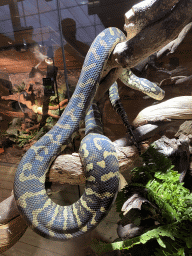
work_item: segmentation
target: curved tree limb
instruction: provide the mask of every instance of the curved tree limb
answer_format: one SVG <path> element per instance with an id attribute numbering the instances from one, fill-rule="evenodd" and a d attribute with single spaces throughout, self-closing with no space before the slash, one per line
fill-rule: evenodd
<path id="1" fill-rule="evenodd" d="M 132 7 L 129 11 L 125 13 L 125 23 L 124 28 L 127 33 L 127 40 L 132 38 L 142 30 L 142 29 L 150 24 L 155 22 L 163 18 L 171 12 L 175 7 L 175 5 L 180 1 L 178 0 L 153 0 L 149 1 L 142 1 Z"/>
<path id="2" fill-rule="evenodd" d="M 179 34 L 177 38 L 168 44 L 164 47 L 160 49 L 157 53 L 157 54 L 156 58 L 159 59 L 163 56 L 166 55 L 170 55 L 170 54 L 175 52 L 178 47 L 179 49 L 179 47 L 188 34 L 192 28 L 192 22 L 191 22 L 185 26 Z"/>
<path id="3" fill-rule="evenodd" d="M 74 153 L 71 155 L 62 155 L 58 156 L 51 167 L 49 172 L 47 175 L 48 180 L 54 184 L 53 187 L 54 192 L 59 191 L 63 184 L 80 185 L 85 184 L 85 178 L 83 170 L 83 166 L 82 166 L 80 157 L 78 153 Z M 141 160 L 139 157 L 138 151 L 132 143 L 131 139 L 129 135 L 128 135 L 118 140 L 113 142 L 116 148 L 118 158 L 119 162 L 119 169 L 120 173 L 125 172 L 127 173 L 135 167 L 141 164 Z M 170 126 L 179 127 L 183 120 L 168 122 L 157 124 L 149 124 L 141 126 L 134 130 L 134 134 L 138 142 L 139 141 L 144 141 L 146 142 L 141 144 L 141 151 L 145 152 L 152 142 L 161 137 L 163 131 L 170 127 Z M 129 178 L 127 179 L 131 179 L 131 173 L 129 173 Z"/>
<path id="4" fill-rule="evenodd" d="M 181 97 L 176 97 L 163 102 L 155 105 L 150 106 L 142 110 L 137 116 L 133 122 L 133 125 L 136 127 L 148 123 L 154 123 L 159 121 L 161 122 L 169 120 L 177 120 L 179 119 L 183 120 L 192 119 L 192 96 L 179 96 Z"/>
<path id="5" fill-rule="evenodd" d="M 43 115 L 43 112 L 42 107 L 38 106 L 34 104 L 32 104 L 32 102 L 28 100 L 26 100 L 23 94 L 17 93 L 17 94 L 6 96 L 2 96 L 1 98 L 5 100 L 14 100 L 19 102 L 25 105 L 35 113 L 42 115 Z M 61 117 L 50 112 L 50 110 L 55 110 L 59 108 L 60 107 L 65 107 L 69 100 L 65 99 L 58 104 L 60 105 L 54 106 L 49 106 L 48 115 L 55 118 L 59 119 Z M 22 117 L 24 116 L 22 113 Z"/>
<path id="6" fill-rule="evenodd" d="M 191 19 L 192 13 L 192 0 L 180 0 L 173 9 L 173 10 L 166 15 L 161 19 L 147 26 L 139 32 L 136 36 L 131 39 L 121 43 L 117 44 L 111 56 L 111 65 L 116 66 L 126 67 L 130 68 L 136 66 L 140 62 L 155 52 L 159 50 L 170 42 L 175 39 L 182 29 L 188 24 Z"/>
<path id="7" fill-rule="evenodd" d="M 1 253 L 7 250 L 15 244 L 21 237 L 25 232 L 27 228 L 27 226 L 25 222 L 18 212 L 14 197 L 13 195 L 8 198 L 2 202 L 0 204 L 0 253 Z"/>
<path id="8" fill-rule="evenodd" d="M 187 119 L 192 119 L 192 96 L 185 96 L 181 97 L 177 97 L 166 101 L 165 102 L 148 107 L 141 111 L 133 122 L 133 124 L 140 127 L 134 130 L 134 134 L 136 138 L 137 142 L 145 141 L 145 144 L 141 144 L 141 149 L 143 153 L 146 150 L 152 142 L 159 138 L 165 130 L 171 126 L 179 127 L 182 122 Z M 60 184 L 66 184 L 66 183 L 74 185 L 81 184 L 85 183 L 85 178 L 83 173 L 83 169 L 79 155 L 80 154 L 75 153 L 71 155 L 61 155 L 56 159 L 51 167 L 48 175 L 49 181 Z M 135 146 L 132 145 L 131 138 L 128 136 L 114 142 L 118 156 L 120 172 L 128 171 L 132 169 L 140 163 L 138 162 L 139 158 L 138 152 Z"/>

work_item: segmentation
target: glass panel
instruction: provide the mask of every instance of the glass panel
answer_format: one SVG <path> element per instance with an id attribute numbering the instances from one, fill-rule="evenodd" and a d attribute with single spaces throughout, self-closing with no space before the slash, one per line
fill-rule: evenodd
<path id="1" fill-rule="evenodd" d="M 86 54 L 93 40 L 105 27 L 103 20 L 103 10 L 99 7 L 106 5 L 104 1 L 82 0 L 8 0 L 4 0 L 0 2 L 0 48 L 0 53 L 6 50 L 7 62 L 1 61 L 0 68 L 5 71 L 13 77 L 12 73 L 25 73 L 27 81 L 34 67 L 44 73 L 46 77 L 47 65 L 46 59 L 50 56 L 54 58 L 54 64 L 58 67 L 59 72 L 63 72 L 63 82 L 67 78 L 74 87 L 78 81 L 78 76 L 71 78 L 70 75 L 75 73 L 68 70 L 77 70 L 76 75 L 78 75 Z M 61 21 L 61 31 L 58 27 Z M 107 11 L 105 14 L 105 21 L 107 18 Z M 12 62 L 8 62 L 9 58 L 11 58 Z M 64 52 L 61 50 L 64 46 Z M 42 83 L 42 76 L 40 82 Z M 60 11 L 58 8 L 60 5 Z M 66 76 L 68 72 L 68 77 Z"/>
<path id="2" fill-rule="evenodd" d="M 77 23 L 79 25 L 76 27 L 83 26 L 87 26 L 91 24 L 91 22 L 92 22 L 94 21 L 90 19 L 87 12 L 87 8 L 84 7 L 84 8 L 77 6 L 78 7 L 71 8 L 68 10 L 72 13 L 73 17 Z"/>
<path id="3" fill-rule="evenodd" d="M 77 2 L 78 1 L 72 0 L 60 0 L 60 7 L 62 8 L 66 8 L 73 7 L 78 5 Z"/>
<path id="4" fill-rule="evenodd" d="M 24 11 L 25 15 L 29 15 L 38 13 L 38 7 L 37 5 L 38 1 L 36 0 L 27 0 L 23 1 L 23 3 Z"/>
<path id="5" fill-rule="evenodd" d="M 8 34 L 13 33 L 13 29 L 12 25 L 11 20 L 4 20 L 6 21 L 2 21 L 0 22 L 1 24 L 0 29 L 0 33 L 4 34 Z"/>
<path id="6" fill-rule="evenodd" d="M 50 27 L 54 30 L 58 30 L 57 31 L 59 30 L 58 25 L 58 15 L 57 11 L 50 11 L 43 14 L 40 14 L 39 17 L 41 25 L 41 27 Z"/>
<path id="7" fill-rule="evenodd" d="M 43 12 L 48 12 L 52 10 L 55 10 L 56 8 L 56 0 L 48 1 L 48 2 L 44 0 L 38 0 L 38 6 L 40 14 L 41 12 L 45 13 Z"/>
<path id="8" fill-rule="evenodd" d="M 10 19 L 10 13 L 9 6 L 7 5 L 3 5 L 5 6 L 0 6 L 0 20 L 4 21 L 5 20 Z"/>
<path id="9" fill-rule="evenodd" d="M 102 31 L 111 20 L 110 11 L 105 8 L 110 6 L 114 7 L 118 3 L 115 1 L 97 1 L 89 0 L 85 1 L 81 0 L 20 0 L 8 0 L 10 1 L 3 0 L 0 4 L 0 29 L 1 37 L 5 39 L 0 42 L 5 46 L 10 47 L 10 41 L 12 40 L 11 45 L 16 52 L 20 51 L 22 47 L 25 48 L 24 44 L 28 43 L 26 52 L 23 54 L 22 59 L 24 60 L 23 56 L 29 52 L 33 52 L 34 45 L 42 45 L 39 51 L 46 51 L 47 47 L 51 47 L 54 49 L 55 59 L 59 66 L 59 69 L 64 69 L 62 49 L 62 44 L 64 45 L 66 57 L 66 65 L 72 67 L 72 63 L 77 67 L 81 67 L 85 55 L 94 38 Z M 35 55 L 31 59 L 31 67 L 25 65 L 25 70 L 31 71 L 30 70 L 37 61 Z M 61 32 L 59 29 L 59 11 L 61 16 Z M 46 66 L 43 61 L 39 67 L 45 70 Z M 119 15 L 117 10 L 115 16 Z M 60 10 L 57 9 L 59 3 Z"/>

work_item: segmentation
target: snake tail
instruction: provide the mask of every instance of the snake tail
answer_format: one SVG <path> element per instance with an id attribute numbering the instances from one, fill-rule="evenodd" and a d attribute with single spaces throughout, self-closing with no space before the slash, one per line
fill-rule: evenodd
<path id="1" fill-rule="evenodd" d="M 127 131 L 130 135 L 133 143 L 136 147 L 138 150 L 139 154 L 141 154 L 141 150 L 139 144 L 138 144 L 133 132 L 132 126 L 130 125 L 127 114 L 125 110 L 121 101 L 120 96 L 119 98 L 118 85 L 116 81 L 109 89 L 109 96 L 111 104 L 114 109 L 118 114 L 121 118 L 125 127 L 126 127 Z"/>

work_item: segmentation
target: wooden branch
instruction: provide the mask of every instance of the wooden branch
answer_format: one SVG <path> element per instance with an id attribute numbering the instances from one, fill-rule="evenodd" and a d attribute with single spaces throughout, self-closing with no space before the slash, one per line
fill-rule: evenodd
<path id="1" fill-rule="evenodd" d="M 182 92 L 179 93 L 182 93 L 183 92 L 184 86 L 187 87 L 188 91 L 187 89 L 186 91 L 186 87 L 185 89 L 185 96 L 187 96 L 186 94 L 191 94 L 191 89 L 188 85 L 192 83 L 192 75 L 190 76 L 180 76 L 172 77 L 162 80 L 161 84 L 160 82 L 160 87 L 170 86 L 170 90 L 172 86 L 173 87 L 175 87 L 172 90 L 173 90 L 173 92 L 176 87 L 177 92 L 178 91 L 180 87 L 182 91 Z"/>
<path id="2" fill-rule="evenodd" d="M 117 44 L 111 56 L 111 61 L 114 66 L 128 67 L 130 68 L 136 66 L 140 62 L 155 52 L 159 50 L 170 42 L 175 39 L 180 32 L 190 21 L 192 14 L 192 1 L 186 0 L 180 0 L 173 9 L 170 13 L 163 18 L 149 25 L 139 32 L 136 36 L 131 39 L 121 43 Z"/>
<path id="3" fill-rule="evenodd" d="M 75 185 L 84 184 L 85 182 L 85 178 L 81 161 L 79 154 L 75 153 L 71 155 L 61 155 L 56 159 L 51 167 L 49 174 L 49 181 L 52 182 L 59 184 L 64 184 L 69 183 L 67 184 Z M 137 149 L 133 146 L 129 146 L 131 147 L 124 147 L 117 149 L 118 158 L 119 160 L 120 172 L 122 172 L 126 169 L 127 171 L 127 166 L 129 166 L 130 170 L 134 167 L 134 163 L 135 161 L 138 157 L 138 153 Z"/>
<path id="4" fill-rule="evenodd" d="M 124 29 L 126 30 L 127 34 L 127 39 L 131 39 L 132 38 L 142 30 L 142 29 L 150 24 L 155 22 L 161 19 L 170 13 L 175 6 L 179 1 L 180 0 L 153 0 L 151 1 L 142 1 L 132 7 L 129 11 L 125 13 L 125 22 Z"/>
<path id="5" fill-rule="evenodd" d="M 14 197 L 13 195 L 8 198 L 2 202 L 0 204 L 0 253 L 2 253 L 14 245 L 21 237 L 25 232 L 27 228 L 26 224 L 20 215 L 17 209 Z"/>
<path id="6" fill-rule="evenodd" d="M 28 100 L 26 100 L 23 94 L 17 93 L 17 94 L 6 96 L 2 96 L 1 98 L 5 100 L 14 100 L 26 105 L 29 109 L 30 109 L 35 113 L 42 115 L 43 114 L 42 107 L 38 106 L 34 104 L 32 104 L 32 102 Z M 67 98 L 59 103 L 59 105 L 55 106 L 49 106 L 48 115 L 55 118 L 59 119 L 61 117 L 57 115 L 52 114 L 50 110 L 54 110 L 59 108 L 59 106 L 62 107 L 66 105 L 68 101 Z M 23 115 L 22 116 L 23 118 Z"/>
<path id="7" fill-rule="evenodd" d="M 142 152 L 145 151 L 152 142 L 160 137 L 164 131 L 169 128 L 173 126 L 179 127 L 184 119 L 192 119 L 192 96 L 184 96 L 180 97 L 177 97 L 155 105 L 148 107 L 141 111 L 133 122 L 134 126 L 139 127 L 134 130 L 134 134 L 138 142 L 147 141 L 144 145 L 142 143 L 141 146 Z M 80 159 L 79 154 L 75 153 L 71 155 L 61 155 L 56 159 L 51 168 L 49 174 L 49 181 L 59 184 L 67 184 L 65 183 L 76 185 L 85 183 L 85 179 Z M 114 142 L 118 156 L 120 172 L 128 171 L 132 169 L 141 162 L 137 162 L 139 158 L 138 152 L 135 146 L 132 145 L 132 142 L 129 136 L 128 136 Z M 151 122 L 152 124 L 148 124 Z"/>
<path id="8" fill-rule="evenodd" d="M 17 207 L 15 203 L 14 197 L 12 194 L 11 196 L 2 202 L 0 204 L 1 205 L 0 210 L 0 217 L 1 215 L 0 221 L 0 225 L 5 224 L 15 217 L 19 215 L 19 213 L 17 209 Z M 9 212 L 6 210 L 9 209 Z"/>
<path id="9" fill-rule="evenodd" d="M 0 113 L 10 117 L 16 118 L 14 117 L 23 118 L 24 117 L 24 113 L 20 112 L 10 111 L 4 109 L 0 109 Z"/>
<path id="10" fill-rule="evenodd" d="M 104 79 L 103 78 L 98 88 L 95 96 L 95 100 L 97 101 L 101 101 L 104 96 L 104 95 L 110 87 L 119 77 L 122 74 L 123 68 L 115 68 L 111 70 Z"/>
<path id="11" fill-rule="evenodd" d="M 136 127 L 143 125 L 147 123 L 154 123 L 160 121 L 160 122 L 164 121 L 173 120 L 179 120 L 177 119 L 183 120 L 192 119 L 192 96 L 182 96 L 180 97 L 176 97 L 163 102 L 155 105 L 150 106 L 142 110 L 133 121 L 133 125 Z"/>
<path id="12" fill-rule="evenodd" d="M 173 97 L 184 96 L 191 96 L 191 89 L 192 89 L 190 85 L 192 84 L 192 75 L 190 76 L 180 76 L 172 77 L 162 80 L 161 84 L 160 82 L 160 87 L 164 90 L 166 91 L 166 98 L 169 99 Z"/>
<path id="13" fill-rule="evenodd" d="M 156 58 L 160 61 L 163 56 L 167 55 L 167 56 L 175 52 L 180 46 L 183 41 L 187 36 L 190 31 L 191 31 L 192 27 L 192 22 L 191 22 L 185 26 L 179 34 L 177 38 L 176 39 L 172 41 L 157 52 L 157 54 Z M 190 43 L 190 34 L 188 40 Z M 181 57 L 182 59 L 182 54 Z"/>
<path id="14" fill-rule="evenodd" d="M 65 107 L 63 106 L 67 105 L 68 101 L 68 99 L 65 99 L 61 101 L 58 105 L 54 106 L 49 106 L 49 110 L 56 110 L 60 108 L 58 107 Z"/>
<path id="15" fill-rule="evenodd" d="M 8 105 L 7 105 L 0 103 L 0 113 L 11 117 L 16 117 L 23 118 L 24 116 L 24 114 L 20 112 L 17 112 L 13 111 L 13 109 Z M 0 97 L 2 99 L 3 96 Z"/>
<path id="16" fill-rule="evenodd" d="M 54 191 L 60 190 L 62 184 L 80 185 L 85 183 L 85 178 L 79 154 L 74 152 L 72 155 L 61 155 L 57 157 L 50 169 L 48 176 L 48 180 L 53 183 Z M 113 142 L 116 148 L 117 153 L 119 162 L 119 171 L 122 172 L 126 171 L 126 174 L 135 167 L 141 165 L 141 160 L 139 157 L 138 151 L 134 145 L 129 135 Z M 141 144 L 141 148 L 142 152 L 146 151 L 146 150 L 153 141 L 160 138 L 163 132 L 171 126 L 179 127 L 181 123 L 181 119 L 177 121 L 173 121 L 165 122 L 154 124 L 149 124 L 139 127 L 134 130 L 134 134 L 137 141 L 138 142 L 146 141 Z M 131 172 L 128 178 L 131 179 Z"/>
<path id="17" fill-rule="evenodd" d="M 191 78 L 190 79 L 190 74 L 192 58 L 190 53 L 191 51 L 192 39 L 191 35 L 192 29 L 192 22 L 191 22 L 185 26 L 179 34 L 177 38 L 169 43 L 157 52 L 153 54 L 140 63 L 131 70 L 137 74 L 139 73 L 141 77 L 144 77 L 149 80 L 153 82 L 160 83 L 160 87 L 166 91 L 166 98 L 168 95 L 168 98 L 173 97 L 185 95 L 191 95 L 191 91 L 189 86 Z M 180 89 L 176 88 L 180 83 L 182 87 Z M 169 86 L 169 88 L 165 89 L 164 86 Z"/>
<path id="18" fill-rule="evenodd" d="M 26 129 L 26 131 L 27 133 L 33 130 L 35 130 L 39 128 L 40 127 L 40 123 L 37 124 L 32 127 Z"/>

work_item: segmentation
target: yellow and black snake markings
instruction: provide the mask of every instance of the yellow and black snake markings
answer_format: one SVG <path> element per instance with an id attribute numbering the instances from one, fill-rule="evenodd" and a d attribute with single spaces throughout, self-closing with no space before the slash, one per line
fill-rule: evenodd
<path id="1" fill-rule="evenodd" d="M 129 87 L 133 89 L 138 90 L 153 98 L 157 100 L 161 100 L 164 98 L 165 92 L 155 83 L 151 82 L 148 80 L 144 78 L 140 78 L 134 75 L 130 70 L 124 69 L 120 77 L 119 77 L 122 82 Z"/>
<path id="2" fill-rule="evenodd" d="M 47 195 L 45 189 L 45 177 L 50 165 L 54 159 L 60 152 L 63 147 L 68 144 L 74 132 L 78 129 L 79 123 L 84 117 L 91 104 L 100 81 L 103 68 L 116 44 L 121 41 L 121 37 L 125 38 L 123 33 L 119 30 L 115 28 L 111 28 L 105 30 L 95 39 L 85 60 L 83 68 L 75 91 L 66 109 L 57 123 L 52 129 L 30 148 L 22 159 L 19 165 L 15 176 L 14 187 L 14 194 L 20 213 L 27 222 L 36 232 L 45 237 L 61 240 L 76 237 L 90 230 L 96 226 L 106 214 L 115 199 L 118 187 L 118 163 L 115 149 L 110 140 L 102 135 L 100 127 L 96 126 L 96 133 L 91 133 L 91 125 L 88 129 L 89 133 L 84 140 L 80 151 L 85 168 L 87 179 L 86 187 L 83 195 L 78 201 L 70 206 L 60 206 L 51 201 Z M 93 141 L 97 135 L 97 144 Z"/>
<path id="3" fill-rule="evenodd" d="M 76 89 L 67 107 L 59 120 L 55 126 L 26 152 L 19 165 L 15 176 L 14 187 L 14 194 L 19 211 L 28 224 L 35 231 L 44 237 L 60 240 L 63 240 L 76 237 L 81 235 L 97 226 L 107 213 L 115 199 L 117 193 L 119 180 L 118 163 L 116 152 L 112 142 L 102 134 L 102 129 L 98 112 L 92 104 L 95 94 L 101 78 L 102 72 L 115 45 L 125 39 L 124 35 L 118 28 L 109 28 L 100 33 L 93 42 L 86 57 Z M 61 206 L 54 203 L 47 195 L 45 189 L 45 178 L 51 164 L 56 157 L 61 151 L 70 141 L 78 127 L 80 121 L 86 116 L 86 135 L 81 144 L 80 152 L 85 171 L 86 179 L 86 187 L 83 195 L 77 202 L 69 206 Z"/>

